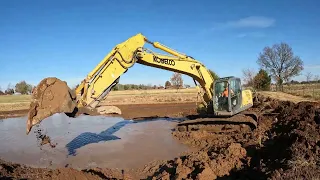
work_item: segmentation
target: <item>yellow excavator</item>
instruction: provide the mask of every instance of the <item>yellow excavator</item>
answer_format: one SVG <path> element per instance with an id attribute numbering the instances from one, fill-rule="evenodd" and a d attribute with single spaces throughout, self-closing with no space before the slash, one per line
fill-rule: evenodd
<path id="1" fill-rule="evenodd" d="M 189 125 L 200 124 L 220 123 L 227 124 L 246 124 L 253 128 L 257 126 L 257 115 L 246 110 L 253 106 L 253 98 L 251 90 L 242 90 L 241 79 L 233 76 L 216 79 L 213 78 L 209 70 L 200 62 L 189 56 L 167 47 L 157 42 L 152 42 L 146 38 L 143 34 L 140 33 L 115 46 L 110 53 L 106 55 L 102 61 L 96 66 L 78 86 L 75 90 L 76 98 L 73 98 L 77 108 L 84 107 L 90 109 L 95 109 L 119 81 L 121 75 L 127 72 L 129 68 L 133 67 L 135 63 L 166 70 L 180 73 L 192 77 L 198 89 L 202 88 L 202 102 L 198 108 L 199 112 L 198 118 L 190 119 L 180 122 L 181 129 L 188 130 Z M 167 53 L 163 54 L 156 53 L 144 47 L 147 42 L 156 48 Z M 30 119 L 27 128 L 27 134 L 33 126 L 41 121 L 33 122 Z"/>

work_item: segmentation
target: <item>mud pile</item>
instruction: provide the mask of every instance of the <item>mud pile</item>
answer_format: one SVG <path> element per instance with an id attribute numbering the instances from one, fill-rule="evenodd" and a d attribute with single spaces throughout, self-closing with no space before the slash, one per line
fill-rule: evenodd
<path id="1" fill-rule="evenodd" d="M 180 157 L 159 166 L 157 171 L 151 176 L 148 178 L 168 180 L 173 179 L 204 179 L 202 180 L 211 179 L 215 179 L 218 177 L 222 177 L 229 174 L 232 169 L 241 169 L 243 163 L 242 160 L 246 155 L 246 149 L 242 148 L 240 144 L 236 143 L 231 143 L 228 147 L 222 148 L 218 150 L 200 151 L 192 153 L 188 155 Z"/>
<path id="2" fill-rule="evenodd" d="M 294 179 L 320 179 L 320 127 L 320 110 L 318 104 L 309 102 L 303 102 L 296 104 L 289 102 L 283 102 L 274 110 L 279 114 L 274 125 L 269 134 L 270 138 L 267 142 L 266 151 L 265 155 L 269 156 L 271 160 L 275 160 L 271 164 L 266 162 L 266 165 L 278 167 L 272 175 L 273 178 Z M 269 144 L 273 142 L 273 146 Z"/>
<path id="3" fill-rule="evenodd" d="M 39 123 L 44 119 L 56 113 L 64 112 L 65 113 L 73 113 L 76 107 L 75 99 L 76 99 L 75 93 L 68 87 L 66 82 L 62 81 L 57 78 L 49 77 L 51 78 L 46 78 L 41 81 L 37 87 L 33 90 L 32 97 L 32 101 L 30 105 L 28 116 L 27 125 L 27 135 L 33 126 Z"/>
<path id="4" fill-rule="evenodd" d="M 288 101 L 280 101 L 258 95 L 255 99 L 254 106 L 251 110 L 260 114 L 260 118 L 258 124 L 258 128 L 252 132 L 244 130 L 229 133 L 225 134 L 211 133 L 205 131 L 183 132 L 173 132 L 173 136 L 184 143 L 200 149 L 200 152 L 210 152 L 213 150 L 225 149 L 226 144 L 239 143 L 247 151 L 246 156 L 241 158 L 242 165 L 241 168 L 237 168 L 230 170 L 229 174 L 222 176 L 216 175 L 219 177 L 229 179 L 313 179 L 320 178 L 320 122 L 320 111 L 318 103 L 308 102 L 301 102 L 296 104 Z"/>

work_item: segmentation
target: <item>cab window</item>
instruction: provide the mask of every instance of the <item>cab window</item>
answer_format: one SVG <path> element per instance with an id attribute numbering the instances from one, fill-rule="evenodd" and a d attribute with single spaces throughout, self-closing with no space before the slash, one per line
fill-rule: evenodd
<path id="1" fill-rule="evenodd" d="M 233 79 L 231 80 L 230 81 L 230 90 L 232 90 L 233 91 L 235 95 L 240 93 L 241 91 L 240 85 L 241 87 L 240 80 L 238 79 Z"/>

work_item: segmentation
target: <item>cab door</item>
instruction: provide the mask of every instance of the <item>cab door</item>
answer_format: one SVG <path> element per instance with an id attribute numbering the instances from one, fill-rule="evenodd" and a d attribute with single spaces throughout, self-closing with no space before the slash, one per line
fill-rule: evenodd
<path id="1" fill-rule="evenodd" d="M 241 90 L 241 82 L 239 78 L 233 78 L 229 80 L 229 87 L 230 105 L 233 112 L 240 108 L 241 106 L 242 97 Z"/>
<path id="2" fill-rule="evenodd" d="M 228 86 L 228 80 L 224 80 L 219 81 L 216 81 L 214 86 L 215 94 L 214 108 L 215 112 L 230 112 L 230 108 L 229 107 L 230 103 L 229 102 L 229 98 L 228 96 L 224 96 L 224 91 L 226 91 L 226 88 L 230 88 Z"/>

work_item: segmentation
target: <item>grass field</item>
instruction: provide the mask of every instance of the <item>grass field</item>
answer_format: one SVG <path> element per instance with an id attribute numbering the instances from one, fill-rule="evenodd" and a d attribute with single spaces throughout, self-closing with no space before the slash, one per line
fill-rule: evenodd
<path id="1" fill-rule="evenodd" d="M 175 95 L 180 94 L 194 94 L 197 92 L 195 88 L 190 88 L 188 89 L 178 89 L 180 90 L 172 89 L 161 89 L 141 90 L 133 90 L 115 91 L 111 91 L 108 96 L 108 97 L 117 96 L 132 96 L 132 95 L 136 96 L 155 95 L 162 95 L 167 94 L 165 95 L 171 94 Z M 0 96 L 0 103 L 15 103 L 26 102 L 30 102 L 31 98 L 31 95 L 2 95 L 4 96 Z"/>
<path id="2" fill-rule="evenodd" d="M 1 96 L 0 97 L 0 103 L 17 103 L 26 102 L 30 102 L 31 98 L 31 96 L 29 95 L 3 95 Z"/>
<path id="3" fill-rule="evenodd" d="M 297 96 L 299 96 L 316 99 L 316 100 L 320 100 L 320 84 L 295 84 L 293 85 L 285 85 L 284 88 L 284 92 L 287 93 Z"/>
<path id="4" fill-rule="evenodd" d="M 174 89 L 159 89 L 141 90 L 131 90 L 115 91 L 111 91 L 109 94 L 109 96 L 128 95 L 144 95 L 148 94 L 149 95 L 166 94 L 178 93 L 182 94 L 189 93 L 193 94 L 197 92 L 196 88 L 190 88 L 186 89 L 178 89 L 180 90 Z"/>
<path id="5" fill-rule="evenodd" d="M 162 89 L 140 90 L 134 90 L 114 91 L 110 92 L 105 100 L 101 102 L 101 105 L 105 105 L 128 104 L 143 104 L 164 103 L 168 103 L 189 102 L 193 102 L 197 101 L 197 90 L 194 88 L 187 89 L 178 89 L 180 90 L 172 89 Z M 31 95 L 5 95 L 0 97 L 0 111 L 8 111 L 24 109 L 28 109 L 31 99 Z"/>
<path id="6" fill-rule="evenodd" d="M 188 89 L 182 89 L 178 90 L 174 89 L 163 89 L 141 90 L 135 90 L 113 91 L 109 93 L 105 100 L 101 102 L 101 105 L 108 105 L 131 104 L 144 104 L 167 103 L 173 103 L 194 102 L 201 101 L 200 97 L 197 96 L 197 90 L 194 88 L 190 88 Z M 320 98 L 320 86 L 318 90 L 316 86 L 311 86 L 307 88 L 300 85 L 295 86 L 290 86 L 290 92 L 288 87 L 284 87 L 286 93 L 280 92 L 258 92 L 277 99 L 284 100 L 290 100 L 296 102 L 298 102 L 306 100 L 310 101 L 315 100 L 310 97 L 314 94 Z M 0 111 L 8 111 L 24 109 L 28 109 L 30 104 L 31 96 L 29 95 L 5 95 L 0 97 Z"/>

